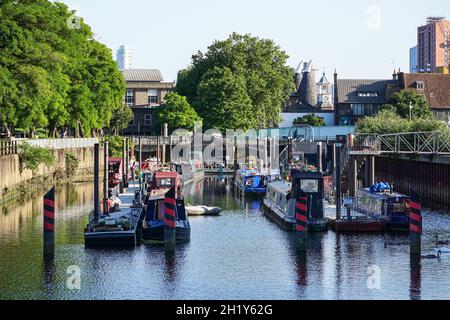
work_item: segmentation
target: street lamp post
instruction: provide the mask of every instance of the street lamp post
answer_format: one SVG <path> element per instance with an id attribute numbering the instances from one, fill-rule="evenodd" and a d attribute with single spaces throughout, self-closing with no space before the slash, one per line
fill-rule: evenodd
<path id="1" fill-rule="evenodd" d="M 412 113 L 413 105 L 411 101 L 409 103 L 409 107 L 410 121 L 412 121 Z"/>

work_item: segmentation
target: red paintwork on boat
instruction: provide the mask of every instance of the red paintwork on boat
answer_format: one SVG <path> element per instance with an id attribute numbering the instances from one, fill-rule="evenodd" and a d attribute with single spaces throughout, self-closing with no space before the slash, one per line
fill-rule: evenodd
<path id="1" fill-rule="evenodd" d="M 343 232 L 381 232 L 385 230 L 385 226 L 384 222 L 380 221 L 372 220 L 360 220 L 356 219 L 354 220 L 338 220 L 329 218 L 329 224 L 334 231 Z"/>

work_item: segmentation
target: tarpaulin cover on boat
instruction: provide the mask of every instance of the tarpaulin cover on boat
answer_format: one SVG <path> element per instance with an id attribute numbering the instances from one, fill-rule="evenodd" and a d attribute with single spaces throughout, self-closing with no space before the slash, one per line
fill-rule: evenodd
<path id="1" fill-rule="evenodd" d="M 261 178 L 260 176 L 256 176 L 254 177 L 253 178 L 253 186 L 251 187 L 258 188 L 260 184 Z"/>

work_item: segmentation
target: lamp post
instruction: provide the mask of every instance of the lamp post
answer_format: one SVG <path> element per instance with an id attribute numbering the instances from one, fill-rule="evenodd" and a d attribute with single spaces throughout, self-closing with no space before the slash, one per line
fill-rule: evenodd
<path id="1" fill-rule="evenodd" d="M 409 107 L 410 121 L 412 121 L 412 113 L 413 105 L 411 100 L 409 103 Z"/>

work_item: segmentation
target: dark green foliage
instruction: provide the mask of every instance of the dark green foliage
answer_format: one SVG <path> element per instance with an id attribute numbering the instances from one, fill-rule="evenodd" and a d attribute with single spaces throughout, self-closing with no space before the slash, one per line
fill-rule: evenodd
<path id="1" fill-rule="evenodd" d="M 431 117 L 432 113 L 428 103 L 423 95 L 420 95 L 413 91 L 409 90 L 402 90 L 402 91 L 395 93 L 387 105 L 382 106 L 381 110 L 394 110 L 397 114 L 403 118 L 410 118 L 410 101 L 412 104 L 412 118 L 424 118 Z"/>
<path id="2" fill-rule="evenodd" d="M 108 149 L 109 151 L 109 156 L 115 158 L 122 158 L 123 138 L 123 137 L 116 135 L 114 136 L 106 137 L 106 141 L 108 141 L 109 145 Z"/>
<path id="3" fill-rule="evenodd" d="M 325 122 L 323 118 L 319 117 L 314 114 L 308 114 L 302 117 L 299 117 L 293 121 L 293 124 L 296 125 L 301 125 L 320 126 L 325 126 Z"/>
<path id="4" fill-rule="evenodd" d="M 167 123 L 171 132 L 179 128 L 193 130 L 195 122 L 202 121 L 202 120 L 197 114 L 195 110 L 189 104 L 184 96 L 181 96 L 175 92 L 169 92 L 165 97 L 165 101 L 155 112 L 157 121 L 160 127 L 165 123 Z"/>
<path id="5" fill-rule="evenodd" d="M 37 128 L 47 128 L 54 137 L 58 129 L 68 126 L 73 128 L 77 136 L 90 136 L 98 130 L 109 126 L 113 111 L 121 106 L 125 89 L 123 77 L 117 69 L 110 50 L 94 39 L 90 28 L 81 18 L 75 29 L 68 22 L 75 12 L 69 12 L 66 5 L 45 0 L 2 0 L 0 4 L 0 125 L 11 127 L 18 126 L 29 132 L 35 133 Z"/>
<path id="6" fill-rule="evenodd" d="M 223 41 L 215 41 L 208 49 L 206 53 L 199 52 L 192 57 L 192 63 L 190 67 L 179 72 L 177 81 L 176 90 L 180 95 L 184 95 L 200 116 L 204 119 L 206 128 L 223 128 L 225 124 L 231 128 L 245 128 L 249 125 L 261 128 L 278 125 L 281 119 L 281 106 L 288 98 L 294 87 L 293 78 L 293 70 L 285 64 L 288 57 L 272 40 L 261 39 L 248 35 L 240 35 L 234 32 L 229 38 Z M 216 102 L 220 105 L 215 108 L 219 111 L 217 119 L 213 119 L 209 109 Z M 254 119 L 242 119 L 242 114 L 249 116 Z M 206 96 L 210 94 L 214 97 Z"/>
<path id="7" fill-rule="evenodd" d="M 19 153 L 21 160 L 24 169 L 29 169 L 36 172 L 41 164 L 48 166 L 52 166 L 55 160 L 51 151 L 45 148 L 30 145 L 29 143 L 23 142 L 19 147 Z"/>

